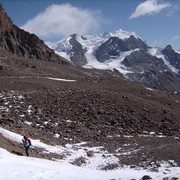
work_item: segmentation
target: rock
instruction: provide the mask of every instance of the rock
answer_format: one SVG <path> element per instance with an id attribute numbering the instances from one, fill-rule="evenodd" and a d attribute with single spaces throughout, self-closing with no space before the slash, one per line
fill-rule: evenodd
<path id="1" fill-rule="evenodd" d="M 81 44 L 76 40 L 76 34 L 73 34 L 71 37 L 70 41 L 68 42 L 72 45 L 72 49 L 68 52 L 70 54 L 70 58 L 73 63 L 81 66 L 85 65 L 87 62 L 85 55 L 85 53 L 87 50 L 83 48 Z"/>
<path id="2" fill-rule="evenodd" d="M 168 45 L 162 50 L 162 54 L 163 53 L 170 64 L 171 65 L 176 68 L 179 69 L 180 69 L 180 54 L 179 54 L 173 50 L 173 48 L 169 45 Z M 179 73 L 180 75 L 180 70 Z"/>
<path id="3" fill-rule="evenodd" d="M 169 178 L 168 177 L 164 177 L 163 180 L 169 180 Z"/>
<path id="4" fill-rule="evenodd" d="M 83 166 L 81 165 L 86 164 L 86 159 L 85 158 L 81 156 L 81 157 L 75 159 L 71 164 L 79 166 Z"/>
<path id="5" fill-rule="evenodd" d="M 142 180 L 151 180 L 152 178 L 150 176 L 146 175 L 142 177 Z"/>
<path id="6" fill-rule="evenodd" d="M 135 36 L 129 36 L 131 37 L 124 40 L 123 40 L 117 37 L 110 37 L 109 39 L 99 46 L 95 53 L 95 55 L 98 61 L 103 62 L 112 58 L 113 57 L 117 57 L 119 56 L 121 52 L 127 51 L 138 48 L 145 50 L 147 49 L 147 46 L 141 39 L 137 38 L 133 37 Z"/>
<path id="7" fill-rule="evenodd" d="M 93 157 L 94 155 L 94 151 L 88 151 L 87 154 L 88 157 Z"/>

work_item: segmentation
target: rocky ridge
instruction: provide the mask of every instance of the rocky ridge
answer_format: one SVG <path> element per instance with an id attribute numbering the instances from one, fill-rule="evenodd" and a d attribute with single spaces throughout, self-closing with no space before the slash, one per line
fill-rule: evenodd
<path id="1" fill-rule="evenodd" d="M 162 51 L 162 52 L 170 64 L 171 65 L 176 68 L 179 69 L 180 69 L 180 54 L 174 51 L 173 48 L 169 45 L 165 47 Z M 180 74 L 180 70 L 178 73 Z"/>
<path id="2" fill-rule="evenodd" d="M 54 62 L 67 65 L 71 65 L 70 64 L 66 59 L 55 54 L 53 50 L 51 49 L 41 40 L 34 34 L 31 34 L 21 29 L 15 25 L 13 24 L 12 20 L 8 17 L 3 8 L 1 4 L 0 5 L 0 48 L 7 50 L 18 56 L 21 56 L 27 58 L 31 58 Z"/>

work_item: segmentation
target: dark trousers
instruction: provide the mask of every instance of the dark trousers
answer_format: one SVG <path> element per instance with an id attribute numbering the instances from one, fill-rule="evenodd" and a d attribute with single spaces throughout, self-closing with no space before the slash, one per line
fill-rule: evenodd
<path id="1" fill-rule="evenodd" d="M 29 156 L 29 151 L 28 153 L 29 149 L 29 146 L 25 147 L 26 156 Z"/>

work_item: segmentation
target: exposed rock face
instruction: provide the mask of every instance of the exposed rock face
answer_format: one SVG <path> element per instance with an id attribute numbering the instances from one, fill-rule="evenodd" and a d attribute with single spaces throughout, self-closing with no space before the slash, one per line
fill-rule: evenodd
<path id="1" fill-rule="evenodd" d="M 128 48 L 127 48 L 122 40 L 116 37 L 111 37 L 109 40 L 99 46 L 99 47 L 95 53 L 95 55 L 98 61 L 102 62 L 106 62 L 105 61 L 110 59 L 110 58 L 119 56 L 121 51 L 128 51 Z"/>
<path id="2" fill-rule="evenodd" d="M 132 53 L 123 60 L 122 63 L 123 64 L 129 68 L 134 72 L 143 73 L 141 72 L 148 71 L 159 71 L 163 69 L 163 70 L 167 69 L 167 68 L 164 63 L 163 60 L 149 54 L 142 50 L 140 50 Z"/>
<path id="3" fill-rule="evenodd" d="M 131 37 L 124 40 L 120 39 L 117 37 L 112 37 L 108 40 L 99 46 L 95 53 L 95 55 L 98 61 L 103 62 L 112 58 L 119 57 L 121 52 L 133 50 L 137 48 L 145 50 L 147 50 L 147 46 L 148 47 L 142 40 L 138 38 L 138 39 L 133 36 L 129 36 Z"/>
<path id="4" fill-rule="evenodd" d="M 139 38 L 135 38 L 132 34 L 130 37 L 130 38 L 125 39 L 124 41 L 126 45 L 130 50 L 138 48 L 143 50 L 146 51 L 148 47 L 148 46 L 144 41 Z"/>
<path id="5" fill-rule="evenodd" d="M 169 61 L 170 65 L 171 65 L 176 68 L 179 69 L 180 69 L 180 54 L 176 53 L 169 44 L 167 47 L 162 50 L 162 52 L 165 56 L 165 58 Z M 180 75 L 180 70 L 179 73 Z"/>
<path id="6" fill-rule="evenodd" d="M 136 51 L 132 53 L 123 60 L 122 64 L 123 64 L 130 69 L 133 73 L 128 74 L 129 78 L 134 81 L 142 83 L 149 87 L 158 88 L 156 89 L 175 91 L 179 89 L 180 87 L 180 76 L 179 76 L 168 69 L 168 67 L 164 64 L 163 60 L 149 54 L 141 50 L 140 51 Z"/>
<path id="7" fill-rule="evenodd" d="M 72 46 L 72 48 L 69 53 L 70 53 L 70 58 L 72 62 L 78 65 L 82 66 L 86 64 L 87 62 L 85 55 L 86 49 L 84 49 L 82 45 L 76 40 L 76 34 L 72 34 L 74 35 L 71 35 L 71 38 L 69 42 Z"/>
<path id="8" fill-rule="evenodd" d="M 147 71 L 143 73 L 134 73 L 128 74 L 129 79 L 131 79 L 133 81 L 141 83 L 148 87 L 156 89 L 164 90 L 173 92 L 175 91 L 179 92 L 180 86 L 180 77 L 178 76 L 174 73 L 170 71 L 159 71 L 161 72 L 155 71 Z"/>
<path id="9" fill-rule="evenodd" d="M 12 28 L 13 24 L 12 20 L 8 17 L 3 8 L 1 4 L 0 5 L 0 33 L 4 31 Z"/>
<path id="10" fill-rule="evenodd" d="M 0 6 L 0 47 L 9 51 L 18 56 L 22 56 L 26 58 L 31 58 L 55 62 L 63 64 L 71 64 L 63 58 L 55 54 L 53 50 L 49 48 L 46 44 L 35 35 L 27 32 L 19 28 L 13 24 L 12 20 L 8 17 L 3 8 L 1 4 Z"/>

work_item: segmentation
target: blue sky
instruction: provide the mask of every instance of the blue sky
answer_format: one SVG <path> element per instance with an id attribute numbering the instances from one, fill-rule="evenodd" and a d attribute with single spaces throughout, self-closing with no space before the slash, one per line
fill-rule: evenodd
<path id="1" fill-rule="evenodd" d="M 144 39 L 149 45 L 154 47 L 159 46 L 164 46 L 170 43 L 175 49 L 180 50 L 180 0 L 68 0 L 70 1 L 62 0 L 0 0 L 5 10 L 15 24 L 24 29 L 39 36 L 39 37 L 45 41 L 55 42 L 73 33 L 81 34 L 83 35 L 109 31 L 112 32 L 121 29 L 128 31 L 134 31 Z"/>

